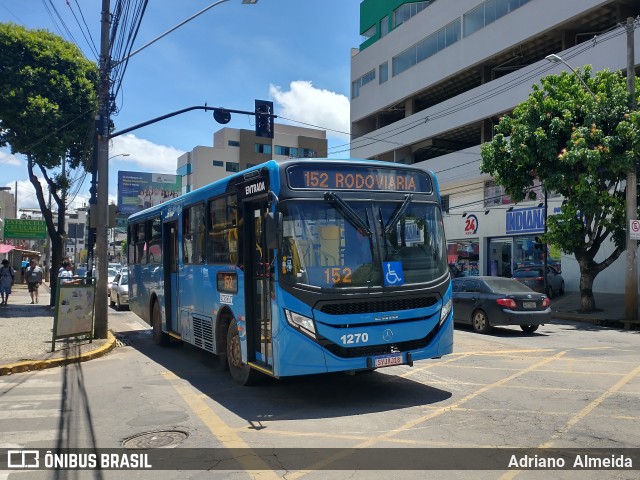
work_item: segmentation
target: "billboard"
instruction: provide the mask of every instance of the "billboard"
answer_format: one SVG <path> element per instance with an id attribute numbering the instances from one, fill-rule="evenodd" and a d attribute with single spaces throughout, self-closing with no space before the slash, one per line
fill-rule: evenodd
<path id="1" fill-rule="evenodd" d="M 159 204 L 174 198 L 180 195 L 182 186 L 181 183 L 181 176 L 161 173 L 131 172 L 129 171 L 118 171 L 118 213 L 124 215 L 130 215 L 139 211 Z"/>

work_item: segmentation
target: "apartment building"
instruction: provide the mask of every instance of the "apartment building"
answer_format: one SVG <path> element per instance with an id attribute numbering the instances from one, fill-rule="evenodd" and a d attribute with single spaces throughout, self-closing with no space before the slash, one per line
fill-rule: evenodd
<path id="1" fill-rule="evenodd" d="M 548 203 L 526 202 L 514 205 L 490 177 L 479 172 L 481 143 L 490 140 L 499 117 L 510 112 L 527 97 L 541 77 L 570 69 L 565 64 L 548 62 L 545 57 L 555 53 L 574 69 L 589 64 L 594 69 L 625 70 L 627 59 L 625 24 L 627 18 L 640 16 L 640 2 L 633 0 L 443 0 L 411 2 L 397 0 L 363 0 L 360 7 L 360 31 L 364 41 L 351 58 L 351 156 L 417 165 L 438 174 L 442 197 L 450 261 L 467 274 L 510 276 L 514 268 L 522 264 L 541 261 L 542 250 L 536 248 L 536 236 L 544 231 L 544 212 L 551 216 L 560 207 L 562 198 L 549 198 Z M 594 292 L 624 292 L 626 260 L 624 255 L 595 279 Z M 567 290 L 579 291 L 579 269 L 574 257 L 552 249 L 549 261 L 561 267 Z M 640 62 L 640 29 L 635 29 L 636 73 Z M 601 251 L 602 259 L 612 252 L 613 245 L 606 242 Z"/>
<path id="2" fill-rule="evenodd" d="M 182 191 L 185 193 L 225 177 L 230 174 L 272 159 L 327 157 L 327 144 L 326 131 L 280 124 L 275 123 L 274 128 L 274 138 L 257 137 L 254 130 L 223 128 L 214 133 L 213 146 L 198 146 L 179 157 L 176 173 L 182 176 Z"/>

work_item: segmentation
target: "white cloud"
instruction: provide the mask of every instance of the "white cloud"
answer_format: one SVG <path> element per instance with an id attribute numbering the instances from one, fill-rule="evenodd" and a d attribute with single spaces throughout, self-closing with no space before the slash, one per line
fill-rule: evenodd
<path id="1" fill-rule="evenodd" d="M 290 83 L 288 91 L 284 91 L 278 86 L 271 84 L 269 90 L 270 95 L 281 107 L 280 115 L 301 122 L 316 126 L 316 128 L 327 129 L 327 136 L 340 138 L 349 141 L 350 123 L 350 107 L 349 100 L 346 96 L 322 89 L 315 88 L 310 81 L 297 80 Z"/>
<path id="2" fill-rule="evenodd" d="M 20 166 L 24 165 L 24 162 L 14 155 L 4 151 L 0 151 L 0 166 Z"/>
<path id="3" fill-rule="evenodd" d="M 41 209 L 36 196 L 35 189 L 30 180 L 26 179 L 17 181 L 18 195 L 18 210 L 25 209 L 30 210 Z M 89 204 L 89 194 L 85 192 L 81 192 L 72 197 L 67 197 L 67 210 L 72 211 Z M 48 187 L 43 177 L 37 177 L 42 187 L 45 204 L 48 200 Z M 52 210 L 57 211 L 57 204 L 52 199 Z M 9 185 L 13 192 L 15 184 Z M 76 191 L 72 186 L 71 192 Z M 58 222 L 56 217 L 55 222 Z"/>
<path id="4" fill-rule="evenodd" d="M 132 134 L 127 134 L 117 137 L 112 140 L 109 151 L 110 163 L 119 162 L 136 163 L 143 171 L 174 174 L 177 167 L 177 158 L 186 152 L 184 152 L 173 147 L 155 144 L 147 140 L 139 138 Z M 128 154 L 126 157 L 122 154 Z"/>
<path id="5" fill-rule="evenodd" d="M 17 180 L 17 191 L 18 209 L 39 209 L 40 207 L 37 200 L 35 190 L 30 180 Z M 48 198 L 48 190 L 45 179 L 38 176 L 38 179 L 43 189 L 43 194 L 46 202 Z M 14 191 L 14 185 L 10 185 Z"/>

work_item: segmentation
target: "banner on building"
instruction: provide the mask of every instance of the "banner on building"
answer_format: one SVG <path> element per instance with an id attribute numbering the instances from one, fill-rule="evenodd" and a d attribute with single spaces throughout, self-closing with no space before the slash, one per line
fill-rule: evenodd
<path id="1" fill-rule="evenodd" d="M 159 173 L 134 172 L 126 171 L 118 171 L 118 213 L 122 215 L 130 215 L 139 211 L 159 204 L 172 199 L 180 195 L 182 184 L 181 176 Z"/>
<path id="2" fill-rule="evenodd" d="M 4 219 L 4 238 L 25 239 L 47 239 L 46 221 L 42 220 Z"/>

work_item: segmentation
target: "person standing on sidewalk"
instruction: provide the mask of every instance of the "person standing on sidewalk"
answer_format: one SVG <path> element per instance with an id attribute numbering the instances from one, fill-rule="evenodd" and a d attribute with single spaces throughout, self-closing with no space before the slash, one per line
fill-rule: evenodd
<path id="1" fill-rule="evenodd" d="M 11 288 L 15 280 L 15 272 L 13 268 L 9 266 L 9 261 L 5 258 L 2 262 L 2 267 L 0 267 L 0 293 L 2 302 L 1 305 L 6 306 L 8 301 L 9 296 L 11 293 Z"/>
<path id="2" fill-rule="evenodd" d="M 73 268 L 73 264 L 69 261 L 64 260 L 63 265 L 63 269 L 59 275 L 59 279 L 61 283 L 80 284 L 82 283 L 82 279 L 78 278 L 74 278 Z"/>
<path id="3" fill-rule="evenodd" d="M 43 277 L 43 273 L 41 268 L 37 264 L 36 259 L 31 259 L 30 264 L 26 271 L 26 279 L 28 286 L 28 290 L 31 296 L 31 304 L 38 303 L 38 293 L 39 287 L 42 283 Z"/>

